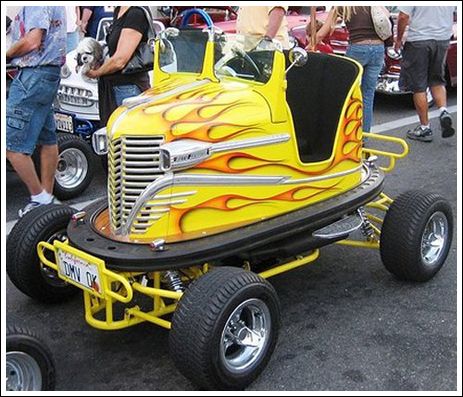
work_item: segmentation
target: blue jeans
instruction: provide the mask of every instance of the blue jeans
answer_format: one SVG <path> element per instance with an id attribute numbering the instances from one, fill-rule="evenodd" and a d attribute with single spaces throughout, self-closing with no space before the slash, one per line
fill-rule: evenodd
<path id="1" fill-rule="evenodd" d="M 141 91 L 136 84 L 129 84 L 128 85 L 124 85 L 114 86 L 113 89 L 115 99 L 117 106 L 121 106 L 124 99 L 131 97 L 137 96 L 137 95 L 141 94 Z"/>
<path id="2" fill-rule="evenodd" d="M 56 145 L 56 131 L 52 107 L 53 102 L 56 96 L 60 81 L 60 66 L 40 66 L 21 69 L 11 84 L 6 109 L 6 144 L 7 150 L 30 155 L 34 151 L 36 144 L 43 145 Z"/>
<path id="3" fill-rule="evenodd" d="M 370 132 L 373 116 L 374 95 L 378 78 L 384 63 L 384 44 L 373 45 L 351 44 L 347 50 L 346 55 L 360 63 L 364 68 L 361 85 L 363 101 L 363 132 Z"/>

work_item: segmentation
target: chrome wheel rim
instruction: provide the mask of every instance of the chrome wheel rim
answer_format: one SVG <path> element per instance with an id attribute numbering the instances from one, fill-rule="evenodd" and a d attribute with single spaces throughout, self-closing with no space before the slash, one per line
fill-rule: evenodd
<path id="1" fill-rule="evenodd" d="M 40 368 L 37 362 L 33 357 L 26 353 L 18 351 L 14 351 L 6 353 L 6 387 L 8 391 L 23 391 L 42 390 L 42 376 Z"/>
<path id="2" fill-rule="evenodd" d="M 421 242 L 421 254 L 424 265 L 432 266 L 440 260 L 443 254 L 448 238 L 448 222 L 447 218 L 443 212 L 436 212 L 429 219 L 424 229 Z"/>
<path id="3" fill-rule="evenodd" d="M 221 336 L 220 345 L 220 359 L 225 368 L 234 373 L 240 373 L 246 370 L 258 361 L 264 354 L 270 338 L 271 326 L 271 315 L 268 307 L 261 299 L 248 299 L 239 305 L 232 313 L 227 320 Z"/>
<path id="4" fill-rule="evenodd" d="M 88 162 L 83 152 L 74 148 L 66 149 L 60 153 L 57 169 L 55 176 L 57 183 L 64 188 L 69 189 L 73 189 L 79 186 L 85 178 L 88 172 Z"/>

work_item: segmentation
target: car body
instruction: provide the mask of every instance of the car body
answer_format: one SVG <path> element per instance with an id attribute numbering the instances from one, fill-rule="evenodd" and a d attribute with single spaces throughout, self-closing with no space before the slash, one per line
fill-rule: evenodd
<path id="1" fill-rule="evenodd" d="M 177 368 L 197 386 L 213 390 L 246 388 L 264 369 L 277 343 L 281 309 L 276 292 L 267 279 L 317 260 L 322 247 L 335 243 L 356 247 L 380 249 L 382 259 L 388 271 L 405 280 L 424 281 L 431 279 L 443 265 L 450 249 L 453 227 L 452 207 L 440 196 L 421 192 L 409 192 L 394 201 L 383 192 L 385 173 L 392 170 L 397 160 L 406 156 L 409 146 L 401 139 L 362 132 L 361 65 L 346 57 L 306 52 L 300 48 L 292 49 L 287 56 L 279 49 L 244 51 L 245 38 L 220 33 L 212 26 L 205 31 L 201 29 L 180 31 L 166 30 L 156 41 L 152 88 L 137 97 L 127 98 L 111 116 L 106 128 L 93 133 L 94 150 L 101 153 L 108 151 L 108 196 L 77 212 L 63 205 L 41 206 L 21 219 L 10 233 L 7 244 L 7 271 L 13 284 L 30 297 L 45 302 L 61 302 L 82 290 L 84 297 L 85 320 L 93 327 L 106 330 L 118 330 L 147 321 L 170 330 L 169 346 Z M 373 142 L 397 146 L 396 153 L 362 145 L 365 134 Z M 167 70 L 162 58 L 176 59 L 176 71 Z M 390 164 L 380 166 L 374 156 L 383 156 Z"/>

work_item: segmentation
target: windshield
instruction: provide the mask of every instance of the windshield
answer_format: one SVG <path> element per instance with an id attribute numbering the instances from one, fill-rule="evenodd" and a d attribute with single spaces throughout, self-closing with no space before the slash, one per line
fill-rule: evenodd
<path id="1" fill-rule="evenodd" d="M 234 77 L 264 83 L 268 81 L 272 74 L 274 55 L 275 49 L 260 50 L 255 48 L 245 51 L 248 47 L 246 37 L 240 35 L 219 33 L 215 35 L 214 70 L 215 74 L 218 78 L 225 77 Z M 202 71 L 209 33 L 198 29 L 191 29 L 181 30 L 169 28 L 161 41 L 161 48 L 160 59 L 161 69 L 169 73 L 193 73 L 198 74 Z"/>

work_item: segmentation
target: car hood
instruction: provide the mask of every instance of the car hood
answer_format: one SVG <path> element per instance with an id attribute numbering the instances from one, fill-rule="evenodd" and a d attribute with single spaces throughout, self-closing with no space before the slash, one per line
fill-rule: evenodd
<path id="1" fill-rule="evenodd" d="M 199 80 L 190 78 L 172 78 L 156 86 L 139 96 L 126 100 L 123 105 L 114 112 L 108 123 L 108 131 L 110 139 L 117 139 L 121 136 L 163 135 L 166 143 L 181 139 L 194 139 L 206 142 L 218 142 L 249 134 L 255 135 L 258 130 L 265 135 L 265 125 L 271 123 L 271 114 L 267 101 L 254 88 L 253 83 L 240 82 L 235 79 L 224 79 L 218 82 L 213 82 L 207 79 Z"/>

